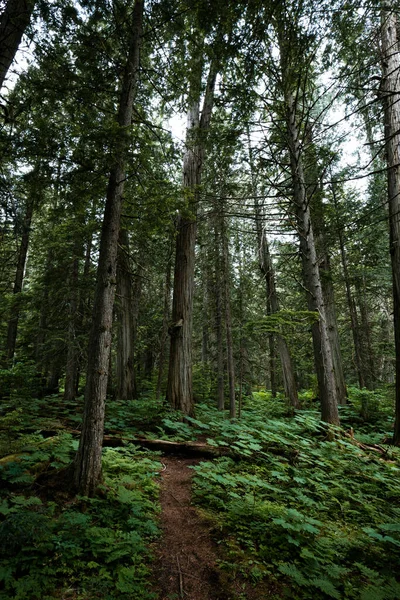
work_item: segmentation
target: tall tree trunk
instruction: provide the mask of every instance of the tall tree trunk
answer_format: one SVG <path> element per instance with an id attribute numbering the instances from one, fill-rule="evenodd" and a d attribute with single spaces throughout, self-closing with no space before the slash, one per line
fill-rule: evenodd
<path id="1" fill-rule="evenodd" d="M 57 394 L 59 391 L 59 382 L 61 374 L 61 370 L 59 362 L 58 357 L 53 357 L 53 360 L 51 362 L 48 376 L 46 382 L 45 394 Z"/>
<path id="2" fill-rule="evenodd" d="M 69 401 L 74 400 L 76 396 L 79 367 L 78 350 L 76 336 L 77 338 L 77 328 L 79 317 L 78 313 L 79 301 L 78 283 L 79 277 L 79 260 L 76 255 L 73 260 L 70 282 L 69 324 L 68 325 L 68 342 L 65 381 L 64 400 Z"/>
<path id="3" fill-rule="evenodd" d="M 230 278 L 229 272 L 230 268 L 229 247 L 225 221 L 225 217 L 222 213 L 221 218 L 221 231 L 222 253 L 222 273 L 224 295 L 225 311 L 226 343 L 227 351 L 227 366 L 229 390 L 229 395 L 230 417 L 233 420 L 236 416 L 235 377 L 235 368 L 233 346 L 231 307 L 230 297 L 231 293 Z"/>
<path id="4" fill-rule="evenodd" d="M 170 313 L 171 309 L 170 305 L 171 285 L 171 274 L 172 264 L 173 246 L 171 242 L 171 246 L 166 267 L 166 272 L 164 290 L 163 320 L 162 325 L 162 329 L 160 339 L 160 346 L 158 370 L 156 393 L 156 397 L 160 398 L 161 394 L 162 380 L 163 380 L 165 361 L 165 356 L 167 351 L 168 329 L 168 324 L 170 317 Z"/>
<path id="5" fill-rule="evenodd" d="M 43 380 L 47 373 L 47 359 L 45 349 L 46 340 L 48 325 L 47 317 L 49 305 L 49 287 L 46 277 L 44 280 L 44 287 L 40 306 L 38 334 L 35 343 L 35 358 L 37 366 L 41 373 L 43 378 Z M 46 268 L 46 275 L 49 271 L 52 257 L 52 253 L 50 250 L 48 253 Z"/>
<path id="6" fill-rule="evenodd" d="M 91 296 L 89 287 L 85 287 L 89 281 L 91 270 L 91 259 L 92 251 L 93 233 L 90 232 L 85 244 L 82 283 L 79 295 L 78 314 L 78 318 L 76 324 L 76 335 L 83 337 L 87 330 L 91 316 Z M 83 354 L 81 350 L 76 354 L 77 366 L 76 382 L 77 386 L 75 393 L 76 397 L 79 392 L 79 385 L 80 373 L 84 367 L 83 362 Z M 95 212 L 95 206 L 93 206 L 92 213 L 92 217 Z"/>
<path id="7" fill-rule="evenodd" d="M 209 334 L 208 311 L 208 286 L 207 275 L 204 271 L 203 277 L 205 280 L 203 283 L 202 314 L 202 346 L 201 359 L 203 364 L 203 368 L 207 368 L 208 363 L 209 359 Z"/>
<path id="8" fill-rule="evenodd" d="M 265 281 L 266 297 L 266 308 L 267 316 L 279 311 L 279 303 L 276 291 L 275 276 L 273 270 L 266 233 L 263 229 L 262 208 L 256 198 L 255 209 L 257 240 L 258 247 L 257 252 L 259 261 L 259 265 Z M 285 393 L 290 402 L 293 406 L 298 407 L 298 400 L 297 389 L 290 354 L 284 338 L 278 341 L 278 350 L 281 364 Z M 271 394 L 274 399 L 277 395 L 276 366 L 276 354 L 275 337 L 271 332 L 268 336 L 269 358 L 269 374 Z M 257 195 L 256 171 L 254 165 L 253 152 L 251 144 L 250 132 L 247 126 L 247 134 L 249 158 L 253 194 Z"/>
<path id="9" fill-rule="evenodd" d="M 346 293 L 346 297 L 350 318 L 350 322 L 354 347 L 354 355 L 356 371 L 360 389 L 365 388 L 365 375 L 361 352 L 360 333 L 356 309 L 351 287 L 351 281 L 348 267 L 347 258 L 342 227 L 340 222 L 337 219 L 337 234 L 339 242 L 339 246 Z M 332 193 L 336 214 L 338 214 L 338 201 L 336 191 L 336 184 L 332 183 Z"/>
<path id="10" fill-rule="evenodd" d="M 275 337 L 272 333 L 268 335 L 269 358 L 268 362 L 270 381 L 271 394 L 272 398 L 276 398 L 277 394 L 276 367 L 276 354 Z M 270 302 L 268 302 L 267 311 L 267 315 L 271 314 Z"/>
<path id="11" fill-rule="evenodd" d="M 309 116 L 306 112 L 307 89 L 309 72 L 304 72 L 308 50 L 305 45 L 307 41 L 301 33 L 299 23 L 294 16 L 287 14 L 285 6 L 277 4 L 276 29 L 279 46 L 283 104 L 284 135 L 288 150 L 289 157 L 294 210 L 296 214 L 304 282 L 307 292 L 308 309 L 316 313 L 317 319 L 312 326 L 314 357 L 321 403 L 321 420 L 333 424 L 339 424 L 339 418 L 333 358 L 329 334 L 315 242 L 310 210 L 310 200 L 307 196 L 307 183 L 304 171 L 304 139 L 300 136 L 301 130 L 300 125 L 306 126 L 306 121 Z M 297 68 L 298 61 L 302 64 L 302 68 Z"/>
<path id="12" fill-rule="evenodd" d="M 188 415 L 194 415 L 194 409 L 192 383 L 192 359 L 191 355 L 193 294 L 194 282 L 194 247 L 196 232 L 196 222 L 180 216 L 178 223 L 178 229 L 175 258 L 174 287 L 172 313 L 172 322 L 169 328 L 169 332 L 171 340 L 167 389 L 167 399 L 172 407 Z"/>
<path id="13" fill-rule="evenodd" d="M 360 321 L 359 332 L 360 350 L 365 376 L 365 387 L 369 390 L 373 390 L 375 387 L 376 376 L 375 371 L 375 361 L 372 348 L 371 339 L 371 326 L 368 309 L 365 296 L 366 294 L 365 286 L 359 277 L 355 277 L 355 290 L 358 307 L 359 307 Z"/>
<path id="14" fill-rule="evenodd" d="M 117 121 L 120 129 L 118 143 L 115 152 L 115 162 L 110 173 L 107 191 L 105 210 L 101 235 L 96 287 L 93 311 L 93 319 L 88 348 L 88 366 L 82 429 L 78 451 L 75 460 L 74 483 L 80 494 L 88 496 L 93 493 L 101 477 L 101 459 L 104 430 L 104 418 L 108 371 L 116 281 L 117 254 L 125 175 L 125 164 L 129 142 L 129 128 L 131 124 L 133 107 L 139 72 L 139 54 L 142 31 L 143 9 L 143 0 L 135 0 L 132 16 L 132 31 L 129 52 L 123 78 Z"/>
<path id="15" fill-rule="evenodd" d="M 11 304 L 10 317 L 8 322 L 7 337 L 7 363 L 13 360 L 15 351 L 21 302 L 21 295 L 22 289 L 29 243 L 30 231 L 34 207 L 34 201 L 31 197 L 27 203 L 23 226 L 22 236 L 19 249 L 16 273 L 13 290 L 13 298 Z"/>
<path id="16" fill-rule="evenodd" d="M 386 0 L 382 0 L 381 25 L 382 71 L 382 88 L 384 109 L 384 128 L 387 169 L 389 215 L 390 233 L 390 247 L 393 281 L 395 343 L 396 355 L 396 412 L 393 441 L 395 445 L 400 445 L 400 85 L 400 55 L 399 42 L 397 34 L 397 19 L 391 3 Z"/>
<path id="17" fill-rule="evenodd" d="M 127 230 L 121 227 L 118 251 L 117 278 L 117 297 L 118 301 L 116 310 L 118 327 L 117 332 L 117 350 L 116 373 L 117 386 L 116 391 L 117 398 L 123 400 L 133 400 L 135 393 L 134 352 L 134 328 L 131 268 L 129 258 L 129 240 Z"/>
<path id="18" fill-rule="evenodd" d="M 335 304 L 335 300 L 330 261 L 330 252 L 326 222 L 326 212 L 323 200 L 323 190 L 320 183 L 321 175 L 321 169 L 318 163 L 317 149 L 314 142 L 312 126 L 308 123 L 305 134 L 306 144 L 304 151 L 307 167 L 305 171 L 306 183 L 306 195 L 310 203 L 313 217 L 314 235 L 319 265 L 320 278 L 322 287 L 328 331 L 332 352 L 338 404 L 345 405 L 347 401 L 347 391 L 344 376 Z"/>
<path id="19" fill-rule="evenodd" d="M 259 244 L 259 264 L 265 280 L 267 298 L 271 314 L 275 314 L 279 312 L 280 308 L 276 287 L 275 279 L 268 241 L 265 230 L 261 226 L 260 215 L 257 219 L 257 224 Z M 279 356 L 281 364 L 285 394 L 293 408 L 299 408 L 299 402 L 294 371 L 290 354 L 286 341 L 280 334 L 274 337 L 276 337 Z"/>
<path id="20" fill-rule="evenodd" d="M 337 321 L 335 297 L 333 285 L 329 254 L 326 252 L 324 256 L 320 261 L 319 267 L 327 321 L 328 331 L 332 351 L 336 388 L 337 400 L 340 405 L 347 405 L 347 389 L 344 376 L 343 365 Z"/>
<path id="21" fill-rule="evenodd" d="M 291 174 L 293 186 L 293 198 L 296 211 L 304 280 L 307 291 L 308 306 L 309 310 L 318 313 L 318 319 L 312 326 L 314 356 L 321 402 L 321 419 L 332 424 L 339 424 L 339 419 L 333 357 L 330 341 L 324 301 L 312 224 L 311 219 L 309 202 L 307 197 L 297 120 L 295 100 L 291 92 L 285 91 L 287 136 L 289 149 Z"/>
<path id="22" fill-rule="evenodd" d="M 222 300 L 221 262 L 220 249 L 218 230 L 218 224 L 215 222 L 215 257 L 216 255 L 215 264 L 215 317 L 216 333 L 217 355 L 217 402 L 218 410 L 222 411 L 225 407 L 225 396 L 224 373 L 224 360 L 223 327 Z"/>
<path id="23" fill-rule="evenodd" d="M 167 399 L 172 407 L 188 415 L 193 415 L 194 409 L 192 382 L 192 323 L 196 229 L 196 219 L 199 197 L 199 189 L 205 153 L 205 135 L 209 127 L 213 104 L 216 73 L 215 64 L 211 63 L 202 111 L 200 116 L 200 95 L 201 67 L 198 71 L 199 81 L 192 82 L 189 95 L 191 103 L 188 113 L 187 122 L 186 150 L 183 163 L 183 185 L 185 196 L 190 197 L 185 214 L 179 215 L 177 229 L 172 316 L 172 323 L 169 329 L 171 339 L 167 393 Z"/>
<path id="24" fill-rule="evenodd" d="M 0 88 L 2 87 L 8 71 L 19 47 L 24 32 L 30 21 L 32 12 L 35 5 L 35 0 L 8 0 L 5 8 L 0 17 Z"/>

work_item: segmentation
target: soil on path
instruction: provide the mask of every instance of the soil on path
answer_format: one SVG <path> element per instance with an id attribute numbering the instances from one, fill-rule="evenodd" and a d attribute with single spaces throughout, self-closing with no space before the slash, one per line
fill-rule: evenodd
<path id="1" fill-rule="evenodd" d="M 166 467 L 162 473 L 161 492 L 160 500 L 162 509 L 161 523 L 162 535 L 160 542 L 155 549 L 156 559 L 154 572 L 159 600 L 167 600 L 184 598 L 188 600 L 232 600 L 235 596 L 229 589 L 229 584 L 217 568 L 217 545 L 212 541 L 210 524 L 202 518 L 191 504 L 191 481 L 194 471 L 188 467 L 198 464 L 200 460 L 169 457 L 164 457 L 163 462 Z"/>

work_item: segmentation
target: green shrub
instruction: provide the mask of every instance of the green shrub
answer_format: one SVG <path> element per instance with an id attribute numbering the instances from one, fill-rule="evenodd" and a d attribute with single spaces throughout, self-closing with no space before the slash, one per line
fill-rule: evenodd
<path id="1" fill-rule="evenodd" d="M 79 498 L 65 504 L 59 501 L 43 501 L 34 496 L 14 493 L 4 494 L 0 504 L 0 598 L 18 600 L 59 598 L 60 590 L 72 592 L 77 599 L 128 599 L 149 600 L 155 596 L 149 591 L 149 541 L 158 535 L 156 520 L 157 514 L 157 488 L 153 478 L 160 465 L 131 447 L 104 450 L 104 483 L 100 495 L 93 498 Z M 70 460 L 75 445 L 70 437 L 60 436 L 59 444 L 53 444 L 51 449 L 36 450 L 19 458 L 18 466 L 28 471 L 39 459 L 53 462 L 57 467 Z M 16 481 L 9 464 L 2 472 L 3 479 Z"/>

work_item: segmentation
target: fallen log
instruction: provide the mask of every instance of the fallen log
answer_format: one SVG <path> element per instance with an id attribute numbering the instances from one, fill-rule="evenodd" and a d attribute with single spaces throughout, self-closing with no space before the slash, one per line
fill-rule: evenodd
<path id="1" fill-rule="evenodd" d="M 361 449 L 365 451 L 371 451 L 380 453 L 383 456 L 387 456 L 388 452 L 388 448 L 385 448 L 378 444 L 369 444 L 363 443 L 357 440 L 354 436 L 354 432 L 353 428 L 350 428 L 349 432 L 344 432 L 344 436 L 352 441 L 352 443 Z"/>
<path id="2" fill-rule="evenodd" d="M 141 437 L 130 438 L 126 437 L 117 437 L 105 435 L 103 443 L 104 447 L 115 447 L 122 446 L 127 443 L 167 454 L 181 456 L 199 458 L 219 458 L 217 457 L 232 455 L 232 451 L 228 448 L 210 446 L 206 443 L 192 442 L 176 442 L 168 440 L 152 439 Z"/>

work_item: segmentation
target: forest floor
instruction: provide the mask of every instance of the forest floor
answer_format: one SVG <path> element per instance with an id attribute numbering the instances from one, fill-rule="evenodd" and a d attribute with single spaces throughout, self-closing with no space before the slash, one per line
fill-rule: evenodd
<path id="1" fill-rule="evenodd" d="M 191 488 L 193 473 L 192 467 L 201 463 L 200 459 L 169 457 L 162 457 L 163 467 L 160 494 L 161 516 L 161 538 L 154 547 L 155 561 L 153 569 L 154 579 L 157 583 L 155 589 L 159 600 L 168 600 L 183 598 L 190 600 L 231 600 L 245 597 L 250 600 L 265 598 L 268 593 L 266 587 L 260 585 L 255 588 L 239 578 L 229 581 L 229 575 L 219 568 L 221 550 L 213 537 L 215 526 L 193 506 Z"/>
<path id="2" fill-rule="evenodd" d="M 221 600 L 229 599 L 229 595 L 224 590 L 220 580 L 220 573 L 217 566 L 217 548 L 211 537 L 211 525 L 202 518 L 191 504 L 191 481 L 193 473 L 190 467 L 199 463 L 198 459 L 162 458 L 163 468 L 160 498 L 161 508 L 161 539 L 155 548 L 156 562 L 154 568 L 154 575 L 158 582 L 160 600 L 168 600 L 172 597 L 199 600 L 210 598 Z"/>
<path id="3" fill-rule="evenodd" d="M 255 600 L 293 598 L 300 600 L 399 600 L 400 589 L 400 450 L 389 444 L 393 419 L 392 393 L 383 391 L 367 392 L 352 387 L 348 406 L 340 408 L 342 428 L 327 436 L 326 424 L 321 423 L 310 391 L 302 394 L 303 409 L 289 415 L 284 399 L 273 399 L 268 392 L 253 393 L 244 406 L 240 420 L 232 420 L 209 403 L 196 404 L 196 419 L 171 411 L 160 401 L 147 397 L 134 402 L 108 400 L 103 455 L 103 482 L 92 499 L 71 495 L 65 475 L 77 449 L 83 399 L 67 406 L 58 395 L 41 399 L 12 397 L 0 408 L 0 600 L 182 600 Z"/>

